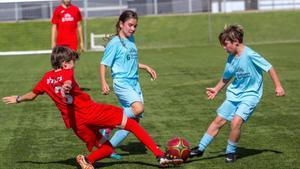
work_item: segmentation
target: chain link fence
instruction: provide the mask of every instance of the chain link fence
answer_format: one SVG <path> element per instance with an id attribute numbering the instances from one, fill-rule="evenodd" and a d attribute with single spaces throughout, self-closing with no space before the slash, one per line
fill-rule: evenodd
<path id="1" fill-rule="evenodd" d="M 300 9 L 300 0 L 73 0 L 71 3 L 79 7 L 84 17 L 84 29 L 85 45 L 87 49 L 94 47 L 90 44 L 97 46 L 97 37 L 101 37 L 104 35 L 99 35 L 93 30 L 86 30 L 90 26 L 88 20 L 94 18 L 113 16 L 119 16 L 122 11 L 129 9 L 136 11 L 139 16 L 148 15 L 184 14 L 203 13 L 208 13 L 208 26 L 211 25 L 210 13 L 222 13 L 241 12 L 251 10 L 293 10 Z M 52 18 L 52 15 L 55 8 L 60 5 L 61 0 L 0 0 L 0 22 L 17 22 L 27 20 L 48 20 Z M 209 33 L 209 42 L 211 38 L 211 33 Z"/>
<path id="2" fill-rule="evenodd" d="M 210 12 L 214 13 L 223 12 L 231 12 L 251 10 L 268 10 L 291 9 L 300 9 L 300 0 L 73 0 L 72 3 L 80 8 L 87 18 L 95 17 L 118 16 L 123 10 L 128 9 L 134 10 L 140 15 L 149 15 L 172 14 L 189 13 Z M 0 0 L 0 21 L 17 21 L 22 20 L 45 19 L 51 19 L 53 11 L 60 3 L 60 0 Z"/>

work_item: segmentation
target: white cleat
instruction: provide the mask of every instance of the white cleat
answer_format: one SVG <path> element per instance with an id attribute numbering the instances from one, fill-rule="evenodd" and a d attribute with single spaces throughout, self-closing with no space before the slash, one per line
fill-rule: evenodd
<path id="1" fill-rule="evenodd" d="M 85 156 L 81 155 L 78 155 L 76 158 L 77 163 L 81 166 L 82 169 L 94 169 L 93 165 L 89 163 Z"/>

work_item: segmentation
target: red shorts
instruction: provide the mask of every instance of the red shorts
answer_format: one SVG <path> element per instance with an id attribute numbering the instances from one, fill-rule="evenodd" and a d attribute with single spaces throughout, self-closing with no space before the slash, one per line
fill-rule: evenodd
<path id="1" fill-rule="evenodd" d="M 76 135 L 85 142 L 89 151 L 91 151 L 94 146 L 99 147 L 107 140 L 100 134 L 99 129 L 104 128 L 114 128 L 118 127 L 122 128 L 125 127 L 127 118 L 125 115 L 123 120 L 123 109 L 120 108 L 115 106 L 102 104 L 96 104 L 87 109 L 88 113 L 82 114 L 78 113 L 80 114 L 76 117 L 76 125 L 73 129 Z"/>
<path id="2" fill-rule="evenodd" d="M 63 46 L 68 47 L 74 51 L 77 52 L 78 47 L 77 43 L 67 44 L 59 44 L 58 42 L 57 46 Z"/>

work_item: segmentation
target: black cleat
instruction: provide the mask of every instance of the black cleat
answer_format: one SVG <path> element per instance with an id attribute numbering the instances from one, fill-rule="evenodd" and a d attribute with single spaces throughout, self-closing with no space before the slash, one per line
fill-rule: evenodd
<path id="1" fill-rule="evenodd" d="M 192 147 L 190 154 L 189 153 L 189 158 L 197 157 L 201 157 L 204 153 L 204 151 L 200 151 L 198 146 L 193 148 Z"/>
<path id="2" fill-rule="evenodd" d="M 226 154 L 225 162 L 228 163 L 232 163 L 236 161 L 236 154 L 234 153 L 230 153 Z"/>

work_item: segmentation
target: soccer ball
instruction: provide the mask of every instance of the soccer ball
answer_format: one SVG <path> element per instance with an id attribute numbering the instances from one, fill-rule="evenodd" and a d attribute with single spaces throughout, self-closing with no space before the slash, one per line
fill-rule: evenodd
<path id="1" fill-rule="evenodd" d="M 184 163 L 188 159 L 190 151 L 190 146 L 188 142 L 185 138 L 177 137 L 175 137 L 171 139 L 167 142 L 166 149 L 166 154 L 173 158 L 179 158 L 183 159 Z"/>

